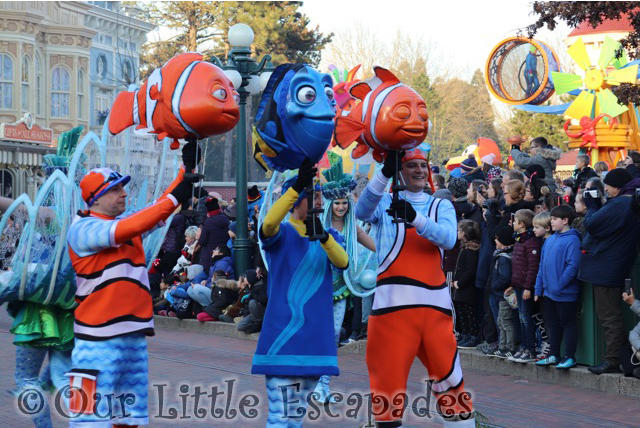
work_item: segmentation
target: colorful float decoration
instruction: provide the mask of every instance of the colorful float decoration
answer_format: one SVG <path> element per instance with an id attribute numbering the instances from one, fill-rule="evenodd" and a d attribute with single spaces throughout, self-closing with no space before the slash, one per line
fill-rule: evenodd
<path id="1" fill-rule="evenodd" d="M 639 145 L 638 124 L 634 106 L 621 105 L 609 87 L 626 83 L 635 84 L 638 72 L 638 64 L 629 64 L 625 54 L 621 59 L 615 59 L 616 51 L 621 48 L 621 44 L 610 37 L 606 37 L 602 46 L 597 64 L 592 65 L 581 37 L 569 48 L 568 53 L 585 73 L 585 77 L 576 74 L 564 73 L 552 73 L 552 77 L 559 94 L 565 93 L 579 89 L 580 91 L 577 97 L 569 106 L 564 114 L 570 118 L 564 125 L 565 132 L 569 137 L 569 147 L 590 155 L 592 163 L 606 161 L 610 166 L 614 166 L 626 156 L 626 150 Z"/>
<path id="2" fill-rule="evenodd" d="M 457 156 L 449 159 L 445 166 L 450 171 L 458 168 L 463 161 L 468 158 L 470 154 L 473 154 L 478 161 L 487 155 L 492 153 L 495 154 L 494 165 L 502 163 L 502 156 L 499 148 L 496 142 L 491 139 L 482 137 L 477 139 L 476 144 L 472 144 L 467 147 L 460 156 Z"/>
<path id="3" fill-rule="evenodd" d="M 500 42 L 492 51 L 487 61 L 485 69 L 485 76 L 487 85 L 492 94 L 502 102 L 513 105 L 528 104 L 539 105 L 548 100 L 554 94 L 554 82 L 551 78 L 551 73 L 559 71 L 558 58 L 552 49 L 546 44 L 540 41 L 523 37 L 511 37 Z"/>

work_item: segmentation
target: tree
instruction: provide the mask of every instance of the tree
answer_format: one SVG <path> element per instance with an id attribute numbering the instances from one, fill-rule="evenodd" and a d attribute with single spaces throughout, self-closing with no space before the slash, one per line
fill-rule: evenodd
<path id="1" fill-rule="evenodd" d="M 638 2 L 620 1 L 611 2 L 607 1 L 579 2 L 537 2 L 533 2 L 533 13 L 538 15 L 538 19 L 527 28 L 528 36 L 532 39 L 539 29 L 545 26 L 551 31 L 555 28 L 558 20 L 564 21 L 570 26 L 575 27 L 582 23 L 586 22 L 594 28 L 606 19 L 613 20 L 618 20 L 625 16 L 628 16 L 634 29 L 628 36 L 620 40 L 622 47 L 626 49 L 631 58 L 640 58 L 640 10 Z M 640 104 L 640 86 L 631 84 L 625 83 L 611 88 L 622 104 Z M 618 53 L 619 58 L 622 54 L 622 49 Z"/>
<path id="2" fill-rule="evenodd" d="M 302 2 L 182 2 L 138 2 L 137 6 L 142 9 L 147 20 L 160 27 L 170 30 L 173 34 L 169 39 L 144 44 L 141 59 L 144 77 L 176 54 L 189 51 L 198 51 L 207 57 L 213 55 L 224 57 L 228 51 L 227 36 L 229 28 L 236 23 L 245 23 L 251 26 L 255 34 L 252 50 L 257 55 L 271 53 L 274 64 L 289 62 L 302 62 L 317 66 L 321 57 L 321 51 L 331 40 L 332 34 L 325 35 L 317 28 L 308 29 L 309 18 L 298 11 Z"/>

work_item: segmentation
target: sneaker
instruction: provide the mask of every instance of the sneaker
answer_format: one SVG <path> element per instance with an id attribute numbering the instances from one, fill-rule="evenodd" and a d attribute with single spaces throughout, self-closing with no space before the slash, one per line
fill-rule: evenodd
<path id="1" fill-rule="evenodd" d="M 167 310 L 160 310 L 159 312 L 158 310 L 158 315 L 162 316 L 166 316 L 164 317 L 168 316 L 167 314 Z"/>
<path id="2" fill-rule="evenodd" d="M 519 349 L 515 354 L 508 358 L 511 361 L 516 361 L 520 358 L 524 351 L 523 349 Z"/>
<path id="3" fill-rule="evenodd" d="M 485 349 L 482 350 L 483 354 L 491 356 L 494 356 L 495 351 L 499 350 L 498 349 L 498 344 L 496 343 L 492 343 Z"/>
<path id="4" fill-rule="evenodd" d="M 501 350 L 499 349 L 494 353 L 494 357 L 495 356 L 502 359 L 507 359 L 513 355 L 512 352 L 506 349 Z"/>
<path id="5" fill-rule="evenodd" d="M 476 346 L 476 350 L 481 351 L 482 351 L 491 345 L 486 341 L 483 341 L 483 342 L 479 344 Z"/>
<path id="6" fill-rule="evenodd" d="M 562 361 L 555 366 L 556 369 L 564 370 L 568 370 L 569 369 L 577 366 L 575 359 L 569 357 L 565 357 Z"/>
<path id="7" fill-rule="evenodd" d="M 544 359 L 540 360 L 535 363 L 538 366 L 543 366 L 554 365 L 558 364 L 558 358 L 552 355 Z"/>
<path id="8" fill-rule="evenodd" d="M 531 352 L 527 350 L 524 350 L 520 355 L 519 357 L 515 359 L 516 362 L 523 363 L 527 363 L 531 362 L 536 361 L 536 360 Z"/>
<path id="9" fill-rule="evenodd" d="M 467 336 L 466 340 L 462 341 L 458 343 L 458 348 L 461 349 L 475 349 L 478 344 L 478 338 L 474 336 Z"/>
<path id="10" fill-rule="evenodd" d="M 346 339 L 340 342 L 339 344 L 340 346 L 344 346 L 349 344 L 357 342 L 355 341 L 357 340 L 353 337 L 351 336 Z"/>
<path id="11" fill-rule="evenodd" d="M 167 314 L 170 317 L 177 318 L 177 316 L 176 312 L 172 311 L 168 311 Z"/>

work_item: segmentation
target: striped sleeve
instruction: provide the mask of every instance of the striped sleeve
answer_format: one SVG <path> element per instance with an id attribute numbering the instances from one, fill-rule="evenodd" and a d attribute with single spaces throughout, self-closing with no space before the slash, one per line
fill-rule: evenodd
<path id="1" fill-rule="evenodd" d="M 81 217 L 77 216 L 69 230 L 67 238 L 68 244 L 79 257 L 86 257 L 99 252 L 104 249 L 112 247 L 118 247 L 115 238 L 115 230 L 119 220 L 107 220 L 94 217 Z"/>

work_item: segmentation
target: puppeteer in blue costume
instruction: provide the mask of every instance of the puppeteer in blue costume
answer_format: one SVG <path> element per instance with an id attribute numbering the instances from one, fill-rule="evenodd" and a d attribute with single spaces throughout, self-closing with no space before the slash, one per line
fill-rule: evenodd
<path id="1" fill-rule="evenodd" d="M 264 92 L 256 117 L 256 129 L 262 140 L 256 146 L 255 158 L 263 166 L 282 172 L 289 169 L 299 169 L 298 176 L 284 183 L 281 197 L 268 210 L 259 228 L 259 237 L 269 270 L 268 287 L 269 304 L 266 311 L 259 341 L 253 361 L 252 373 L 266 375 L 269 412 L 266 427 L 297 427 L 302 425 L 308 398 L 321 375 L 339 375 L 332 323 L 332 265 L 343 269 L 348 267 L 348 258 L 335 231 L 325 232 L 320 219 L 314 216 L 307 216 L 309 202 L 305 194 L 318 170 L 313 165 L 319 161 L 329 145 L 333 131 L 336 102 L 333 95 L 331 78 L 307 65 L 297 64 L 280 65 L 274 72 Z M 320 240 L 309 241 L 312 230 L 321 236 Z M 290 221 L 284 221 L 290 211 Z"/>
<path id="2" fill-rule="evenodd" d="M 352 193 L 356 186 L 356 182 L 351 175 L 343 172 L 342 158 L 334 152 L 327 152 L 331 167 L 322 173 L 327 181 L 322 188 L 325 203 L 322 217 L 323 227 L 328 230 L 336 230 L 342 239 L 349 259 L 349 268 L 345 270 L 334 268 L 332 277 L 333 285 L 333 323 L 335 335 L 335 347 L 339 346 L 340 334 L 346 311 L 349 307 L 355 305 L 353 297 L 363 297 L 373 293 L 375 285 L 375 271 L 377 267 L 377 259 L 375 255 L 375 244 L 373 240 L 357 223 L 355 215 L 355 205 Z M 315 389 L 319 401 L 324 403 L 328 400 L 334 401 L 329 389 L 330 377 L 326 375 L 321 377 Z M 365 270 L 369 270 L 370 283 L 360 280 L 368 275 L 361 276 Z M 361 300 L 356 300 L 357 304 L 361 304 Z"/>

